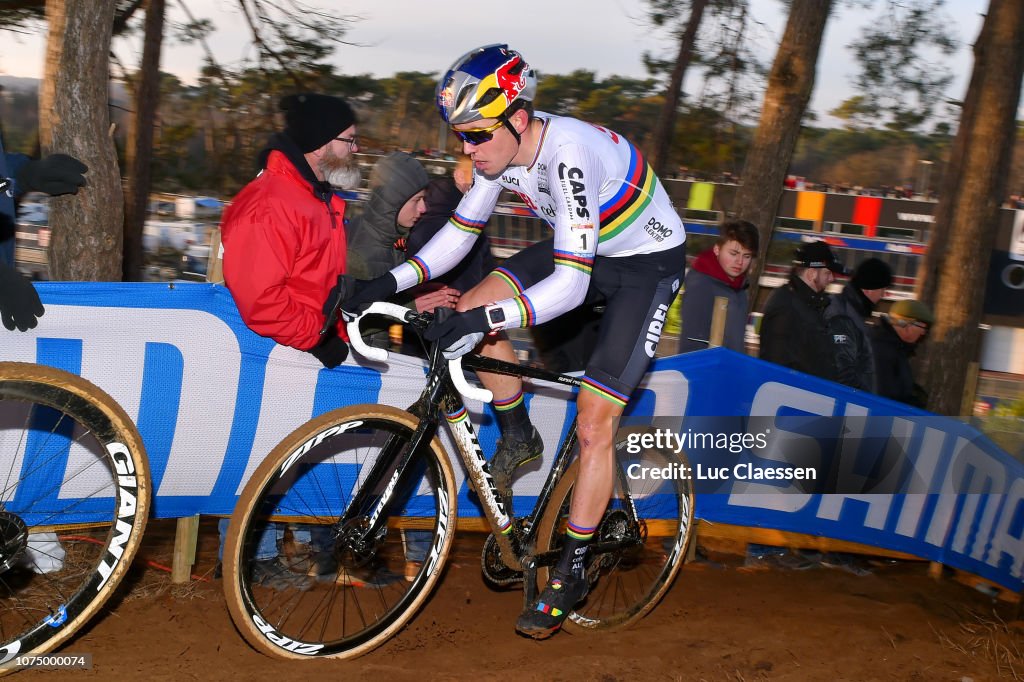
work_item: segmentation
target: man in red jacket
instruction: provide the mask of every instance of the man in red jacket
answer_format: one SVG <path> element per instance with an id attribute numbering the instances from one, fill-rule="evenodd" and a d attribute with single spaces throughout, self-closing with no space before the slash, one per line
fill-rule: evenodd
<path id="1" fill-rule="evenodd" d="M 270 138 L 268 148 L 260 154 L 261 174 L 241 190 L 225 213 L 221 224 L 225 282 L 247 326 L 258 334 L 314 355 L 327 369 L 340 365 L 348 356 L 347 337 L 341 322 L 323 337 L 319 333 L 325 322 L 324 306 L 346 265 L 345 202 L 335 194 L 332 186 L 355 189 L 360 177 L 352 155 L 358 149 L 355 116 L 349 105 L 340 98 L 316 93 L 287 96 L 279 103 L 285 114 L 286 128 Z M 253 581 L 274 589 L 309 589 L 313 578 L 334 574 L 337 569 L 322 528 L 299 526 L 293 529 L 293 537 L 308 550 L 313 564 L 307 568 L 280 555 L 278 545 L 285 528 L 271 524 L 261 537 L 250 567 Z M 226 523 L 221 523 L 221 536 L 226 533 Z"/>
<path id="2" fill-rule="evenodd" d="M 285 97 L 280 103 L 286 119 L 286 129 L 272 136 L 267 149 L 261 155 L 261 173 L 240 192 L 224 215 L 222 226 L 225 281 L 247 326 L 260 335 L 314 355 L 326 368 L 336 367 L 346 359 L 348 351 L 342 322 L 322 338 L 319 333 L 325 321 L 323 307 L 346 264 L 346 239 L 343 221 L 345 202 L 334 193 L 332 185 L 354 188 L 359 178 L 352 154 L 358 149 L 355 116 L 349 105 L 340 98 L 319 94 L 302 94 Z"/>

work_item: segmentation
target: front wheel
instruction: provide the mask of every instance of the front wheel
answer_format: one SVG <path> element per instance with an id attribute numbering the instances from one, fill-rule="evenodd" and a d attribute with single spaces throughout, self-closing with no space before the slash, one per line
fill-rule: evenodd
<path id="1" fill-rule="evenodd" d="M 116 589 L 139 546 L 147 520 L 150 490 L 147 459 L 141 438 L 131 419 L 109 395 L 80 377 L 51 367 L 3 361 L 0 365 L 0 676 L 10 671 L 20 656 L 50 652 L 71 636 L 98 611 Z"/>
<path id="2" fill-rule="evenodd" d="M 276 658 L 299 659 L 314 657 L 353 658 L 381 645 L 411 619 L 438 581 L 453 540 L 457 493 L 451 466 L 437 438 L 431 441 L 396 479 L 397 464 L 408 451 L 419 419 L 406 412 L 382 405 L 360 405 L 329 412 L 301 426 L 274 449 L 249 480 L 232 515 L 224 552 L 224 589 L 231 616 L 243 636 L 257 649 Z"/>
<path id="3" fill-rule="evenodd" d="M 570 631 L 606 629 L 626 626 L 640 619 L 653 609 L 670 587 L 683 561 L 693 525 L 693 491 L 691 482 L 681 474 L 690 469 L 684 455 L 656 449 L 644 449 L 632 454 L 625 438 L 620 434 L 615 445 L 616 479 L 609 505 L 595 533 L 594 543 L 628 540 L 626 548 L 590 556 L 587 573 L 591 586 L 588 596 L 569 616 L 562 627 Z M 538 531 L 537 551 L 560 550 L 569 516 L 569 507 L 578 472 L 579 462 L 575 461 L 565 472 L 555 489 Z M 538 569 L 538 582 L 542 587 L 548 580 L 549 568 L 543 567 Z M 663 480 L 659 474 L 667 468 L 681 475 Z M 657 479 L 648 474 L 657 469 Z"/>

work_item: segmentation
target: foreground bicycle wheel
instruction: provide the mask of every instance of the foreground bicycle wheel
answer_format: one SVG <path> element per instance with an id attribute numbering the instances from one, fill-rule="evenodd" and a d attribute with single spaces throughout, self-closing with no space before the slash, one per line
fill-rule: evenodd
<path id="1" fill-rule="evenodd" d="M 562 627 L 568 631 L 604 629 L 626 626 L 638 620 L 652 610 L 671 585 L 684 559 L 693 524 L 693 492 L 690 480 L 656 479 L 643 475 L 655 469 L 681 471 L 680 466 L 689 466 L 683 456 L 655 449 L 646 449 L 630 454 L 624 438 L 618 438 L 615 446 L 617 466 L 615 488 L 607 510 L 595 534 L 594 542 L 618 540 L 637 533 L 639 542 L 632 547 L 590 557 L 588 576 L 591 586 L 588 596 L 570 615 Z M 578 472 L 579 461 L 575 461 L 567 470 L 556 487 L 540 525 L 537 544 L 538 552 L 560 549 L 568 519 L 570 501 Z M 541 567 L 538 571 L 538 584 L 542 589 L 548 578 L 549 570 Z"/>
<path id="2" fill-rule="evenodd" d="M 141 541 L 148 515 L 149 499 L 148 466 L 142 441 L 132 421 L 110 396 L 80 377 L 49 367 L 3 361 L 0 365 L 0 675 L 10 672 L 20 656 L 49 652 L 61 644 L 101 608 L 123 578 Z"/>
<path id="3" fill-rule="evenodd" d="M 224 555 L 224 589 L 232 619 L 244 637 L 257 649 L 274 657 L 296 659 L 315 657 L 351 658 L 366 653 L 391 637 L 415 614 L 439 579 L 453 540 L 456 492 L 451 466 L 437 438 L 397 483 L 393 479 L 396 461 L 408 450 L 418 419 L 402 410 L 376 405 L 361 405 L 333 411 L 306 423 L 282 441 L 268 456 L 247 483 L 231 520 Z M 388 489 L 394 490 L 384 524 L 371 517 L 377 503 Z M 367 477 L 377 458 L 389 463 L 380 477 L 368 482 Z M 376 521 L 380 530 L 368 539 L 363 537 Z"/>

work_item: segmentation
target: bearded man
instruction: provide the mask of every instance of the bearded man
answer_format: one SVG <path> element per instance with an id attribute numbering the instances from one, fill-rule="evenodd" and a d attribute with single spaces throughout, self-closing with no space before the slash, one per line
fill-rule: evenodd
<path id="1" fill-rule="evenodd" d="M 224 278 L 246 325 L 258 334 L 314 355 L 325 367 L 332 368 L 342 363 L 348 354 L 343 323 L 339 323 L 325 336 L 319 333 L 325 322 L 324 305 L 346 266 L 345 204 L 333 188 L 356 189 L 360 175 L 352 155 L 358 150 L 355 113 L 344 99 L 322 94 L 298 94 L 280 100 L 286 123 L 284 130 L 271 136 L 268 146 L 260 155 L 260 174 L 241 190 L 223 216 Z"/>

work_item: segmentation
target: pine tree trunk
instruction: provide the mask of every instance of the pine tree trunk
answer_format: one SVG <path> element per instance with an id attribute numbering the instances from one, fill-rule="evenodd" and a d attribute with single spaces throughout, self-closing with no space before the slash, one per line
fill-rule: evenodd
<path id="1" fill-rule="evenodd" d="M 146 11 L 142 62 L 138 73 L 132 127 L 126 152 L 126 166 L 128 170 L 125 193 L 124 246 L 123 275 L 124 281 L 138 281 L 142 279 L 143 262 L 144 258 L 142 236 L 148 209 L 148 198 L 151 185 L 151 172 L 155 119 L 158 107 L 160 90 L 160 73 L 159 68 L 164 24 L 165 0 L 148 0 Z"/>
<path id="2" fill-rule="evenodd" d="M 918 297 L 933 307 L 937 317 L 923 350 L 919 379 L 929 390 L 929 409 L 940 414 L 957 415 L 960 411 L 968 364 L 978 356 L 987 270 L 997 234 L 999 205 L 1005 194 L 1016 132 L 1016 116 L 1024 73 L 1024 3 L 1019 0 L 991 0 L 981 32 L 974 46 L 974 66 L 950 160 L 943 179 L 931 240 L 918 285 Z"/>
<path id="3" fill-rule="evenodd" d="M 62 152 L 79 159 L 88 165 L 87 184 L 78 194 L 51 199 L 50 224 L 52 231 L 49 259 L 51 278 L 58 280 L 114 281 L 121 279 L 123 208 L 123 196 L 108 111 L 108 61 L 115 0 L 93 0 L 89 2 L 46 0 L 46 15 L 49 27 L 44 78 L 40 93 L 40 132 L 43 154 Z"/>
<path id="4" fill-rule="evenodd" d="M 826 23 L 832 7 L 832 0 L 793 0 L 785 30 L 770 73 L 759 123 L 748 152 L 734 206 L 736 217 L 750 222 L 758 227 L 761 240 L 756 276 L 752 277 L 750 300 L 752 306 L 757 298 L 758 278 L 765 262 L 779 203 L 783 193 L 783 182 L 794 152 L 802 121 L 813 90 L 817 60 Z"/>
<path id="5" fill-rule="evenodd" d="M 652 166 L 658 176 L 664 175 L 669 157 L 684 77 L 691 59 L 696 38 L 708 0 L 692 0 L 690 16 L 685 29 L 680 36 L 679 50 L 666 92 L 653 143 Z"/>

